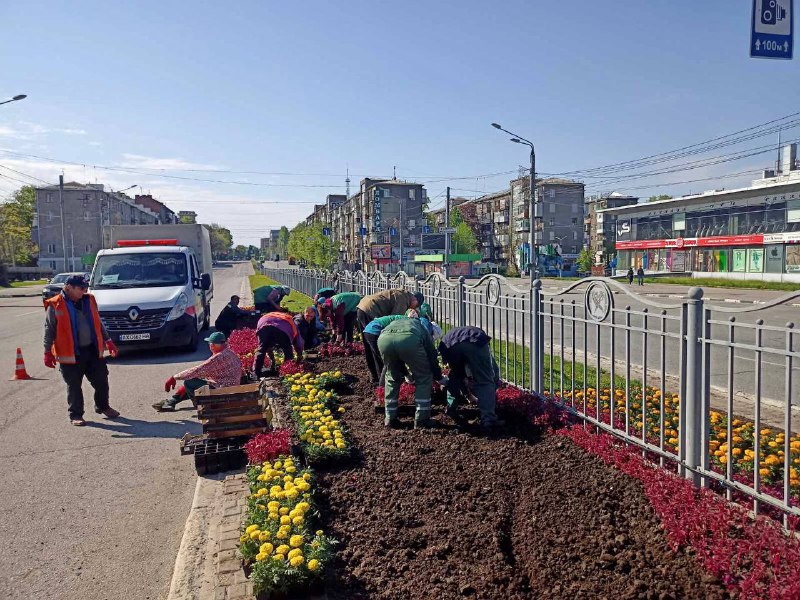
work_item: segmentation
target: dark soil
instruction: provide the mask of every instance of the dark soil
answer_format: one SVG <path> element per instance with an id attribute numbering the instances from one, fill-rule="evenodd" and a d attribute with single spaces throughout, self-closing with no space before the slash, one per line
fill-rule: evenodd
<path id="1" fill-rule="evenodd" d="M 727 598 L 724 586 L 705 574 L 690 555 L 672 553 L 639 484 L 556 435 L 537 440 L 519 427 L 492 438 L 461 431 L 436 407 L 436 430 L 412 431 L 410 417 L 403 418 L 404 429 L 388 430 L 374 408 L 373 393 L 362 357 L 325 360 L 324 369 L 336 368 L 359 378 L 352 396 L 343 396 L 344 418 L 357 452 L 350 463 L 318 472 L 321 480 L 319 501 L 325 532 L 339 540 L 335 563 L 328 576 L 327 594 L 330 599 L 378 598 L 391 599 L 529 599 L 534 598 L 639 599 Z"/>

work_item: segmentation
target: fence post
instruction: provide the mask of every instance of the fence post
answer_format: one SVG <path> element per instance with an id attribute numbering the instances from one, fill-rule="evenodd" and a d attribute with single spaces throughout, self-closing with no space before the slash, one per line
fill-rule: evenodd
<path id="1" fill-rule="evenodd" d="M 541 281 L 537 278 L 532 284 L 530 291 L 530 316 L 531 320 L 529 330 L 531 338 L 529 345 L 530 350 L 529 353 L 530 360 L 529 369 L 529 382 L 532 391 L 539 393 L 543 393 L 544 381 L 544 357 L 543 348 L 540 342 L 543 338 L 543 333 L 540 329 L 541 321 L 540 317 L 541 309 Z"/>
<path id="2" fill-rule="evenodd" d="M 457 296 L 458 312 L 458 326 L 466 326 L 467 322 L 465 288 L 465 278 L 462 274 L 458 280 Z"/>
<path id="3" fill-rule="evenodd" d="M 702 350 L 703 342 L 701 338 L 703 330 L 704 303 L 703 298 L 704 293 L 701 288 L 692 287 L 687 294 L 686 354 L 686 378 L 685 387 L 686 391 L 680 410 L 685 416 L 685 432 L 681 432 L 681 443 L 685 445 L 685 459 L 688 466 L 695 469 L 701 466 L 703 442 L 702 411 L 703 406 L 702 391 Z M 696 485 L 701 483 L 701 476 L 695 472 L 686 468 L 684 475 Z"/>

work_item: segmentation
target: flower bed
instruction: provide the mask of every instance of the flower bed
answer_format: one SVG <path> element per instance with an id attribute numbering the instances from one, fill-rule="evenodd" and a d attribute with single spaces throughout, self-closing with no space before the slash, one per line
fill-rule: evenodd
<path id="1" fill-rule="evenodd" d="M 274 462 L 268 461 L 248 467 L 247 478 L 251 494 L 248 498 L 248 509 L 240 541 L 239 549 L 247 567 L 252 569 L 250 576 L 257 594 L 279 591 L 285 593 L 297 592 L 309 588 L 315 580 L 320 580 L 325 564 L 330 560 L 333 541 L 325 536 L 320 529 L 313 533 L 308 521 L 316 516 L 313 504 L 313 476 L 309 469 L 300 467 L 299 462 L 289 455 L 280 455 Z"/>
<path id="2" fill-rule="evenodd" d="M 303 374 L 299 373 L 285 377 L 284 382 L 287 390 L 290 412 L 298 428 L 298 433 L 305 456 L 311 463 L 331 459 L 339 459 L 349 455 L 350 448 L 341 423 L 334 416 L 334 412 L 343 413 L 345 408 L 335 406 L 337 397 L 329 388 L 344 380 L 341 372 L 326 372 L 317 376 L 307 373 Z"/>
<path id="3" fill-rule="evenodd" d="M 290 431 L 286 429 L 278 429 L 267 433 L 255 434 L 245 445 L 244 449 L 248 460 L 248 464 L 255 465 L 274 460 L 278 455 L 285 455 L 290 453 L 291 437 Z"/>
<path id="4" fill-rule="evenodd" d="M 332 342 L 327 342 L 319 345 L 317 348 L 320 357 L 325 358 L 353 356 L 357 355 L 364 354 L 364 348 L 363 343 L 359 342 L 346 343 L 342 344 L 336 344 Z"/>
<path id="5" fill-rule="evenodd" d="M 255 353 L 258 346 L 258 338 L 254 329 L 237 329 L 232 331 L 228 339 L 228 346 L 239 358 L 242 364 L 242 374 L 248 373 L 253 370 Z"/>
<path id="6" fill-rule="evenodd" d="M 727 467 L 729 443 L 731 446 L 733 479 L 752 485 L 755 453 L 754 447 L 755 425 L 749 419 L 735 418 L 731 421 L 732 436 L 728 441 L 728 415 L 724 412 L 712 410 L 709 415 L 710 421 L 710 435 L 709 448 L 712 466 L 719 472 L 725 472 Z M 640 387 L 631 386 L 631 400 L 627 402 L 629 419 L 628 434 L 641 436 L 644 422 L 646 439 L 657 446 L 661 438 L 660 418 L 663 404 L 664 422 L 664 446 L 666 450 L 677 453 L 679 436 L 679 408 L 680 400 L 678 394 L 664 393 L 663 401 L 660 389 L 647 387 L 643 395 Z M 785 432 L 764 426 L 759 432 L 759 474 L 765 492 L 782 498 L 782 484 L 784 476 Z M 599 400 L 600 417 L 603 422 L 610 423 L 612 401 L 610 388 L 602 388 L 598 394 L 596 388 L 587 388 L 585 394 L 583 390 L 564 391 L 562 400 L 575 406 L 590 415 L 596 415 Z M 800 433 L 795 433 L 790 439 L 790 455 L 789 483 L 792 496 L 800 500 Z M 625 390 L 616 389 L 614 393 L 614 412 L 615 426 L 625 431 L 626 398 Z"/>

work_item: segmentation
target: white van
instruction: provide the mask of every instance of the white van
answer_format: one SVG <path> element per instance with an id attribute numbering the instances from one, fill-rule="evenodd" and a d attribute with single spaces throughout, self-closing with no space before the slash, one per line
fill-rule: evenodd
<path id="1" fill-rule="evenodd" d="M 209 327 L 212 282 L 210 273 L 203 273 L 200 269 L 195 251 L 187 246 L 175 245 L 177 240 L 119 240 L 117 248 L 102 250 L 97 254 L 90 283 L 90 291 L 96 298 L 101 319 L 113 341 L 119 345 L 178 346 L 190 351 L 196 350 L 201 331 Z"/>

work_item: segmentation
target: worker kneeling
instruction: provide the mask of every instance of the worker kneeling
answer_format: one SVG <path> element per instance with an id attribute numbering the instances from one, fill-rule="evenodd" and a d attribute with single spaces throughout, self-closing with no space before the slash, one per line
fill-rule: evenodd
<path id="1" fill-rule="evenodd" d="M 175 406 L 180 402 L 188 399 L 195 403 L 195 391 L 207 385 L 213 388 L 221 388 L 239 385 L 241 381 L 241 362 L 238 356 L 228 348 L 226 336 L 220 332 L 214 332 L 205 340 L 209 345 L 212 356 L 199 365 L 192 367 L 174 375 L 167 380 L 164 387 L 165 392 L 175 389 L 177 380 L 184 380 L 183 385 L 178 388 L 172 397 L 164 401 L 153 404 L 153 408 L 160 412 L 175 410 Z"/>
<path id="2" fill-rule="evenodd" d="M 499 370 L 490 348 L 490 337 L 479 327 L 468 326 L 452 328 L 442 338 L 439 347 L 443 362 L 451 367 L 447 387 L 447 400 L 448 406 L 446 414 L 455 420 L 459 420 L 457 410 L 461 399 L 467 396 L 466 379 L 468 369 L 472 377 L 480 413 L 481 427 L 488 430 L 504 425 L 496 416 L 496 392 L 499 381 Z"/>
<path id="3" fill-rule="evenodd" d="M 377 341 L 378 349 L 385 365 L 386 372 L 385 397 L 385 426 L 396 427 L 398 423 L 397 415 L 400 387 L 404 379 L 404 364 L 410 371 L 415 383 L 415 428 L 431 427 L 431 400 L 432 384 L 435 379 L 446 383 L 442 376 L 432 338 L 422 323 L 417 319 L 404 318 L 391 322 L 382 331 Z"/>

